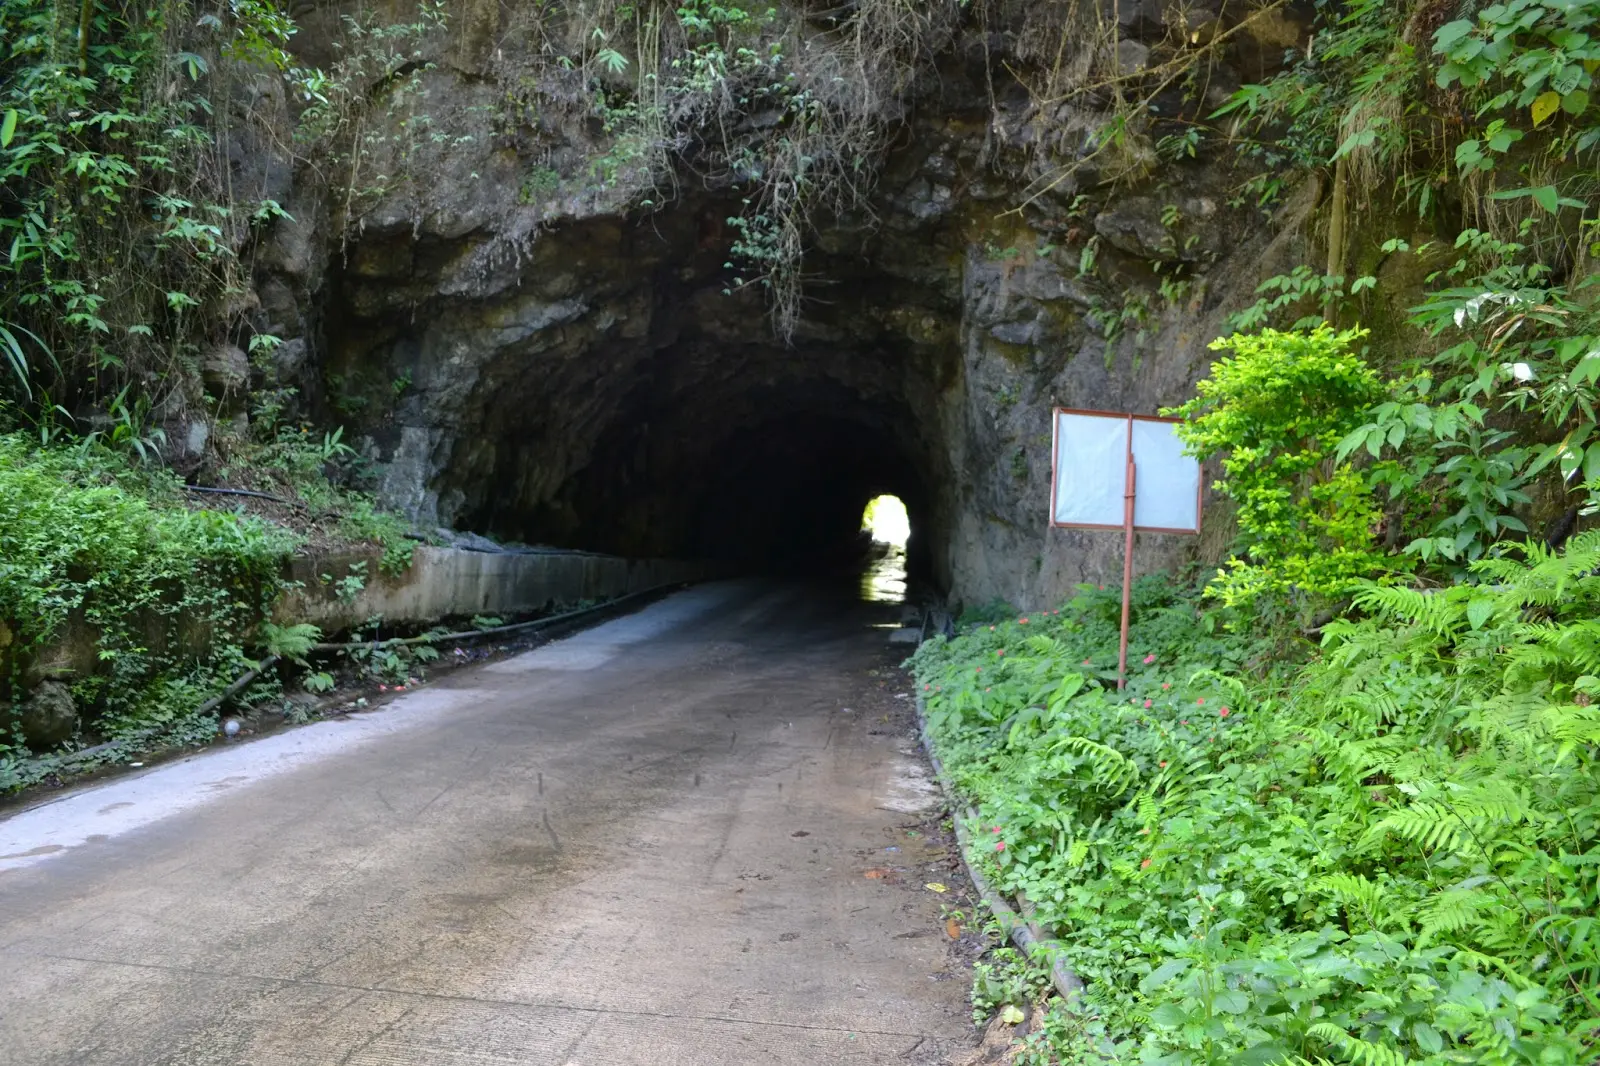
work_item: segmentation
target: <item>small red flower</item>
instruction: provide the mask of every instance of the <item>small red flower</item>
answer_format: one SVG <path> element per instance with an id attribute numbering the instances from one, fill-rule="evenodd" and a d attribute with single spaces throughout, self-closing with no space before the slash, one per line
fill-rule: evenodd
<path id="1" fill-rule="evenodd" d="M 1168 766 L 1168 762 L 1164 760 L 1159 762 L 1159 767 L 1164 768 Z"/>
<path id="2" fill-rule="evenodd" d="M 1020 624 L 1029 624 L 1029 619 L 1026 617 L 1022 617 L 1018 620 Z"/>
<path id="3" fill-rule="evenodd" d="M 992 688 L 986 687 L 984 691 L 986 692 L 990 692 Z"/>
<path id="4" fill-rule="evenodd" d="M 1147 709 L 1152 708 L 1152 700 L 1146 698 L 1143 703 L 1143 707 Z"/>
<path id="5" fill-rule="evenodd" d="M 980 666 L 975 668 L 976 673 L 981 673 L 982 671 L 982 667 Z"/>
<path id="6" fill-rule="evenodd" d="M 1146 665 L 1153 663 L 1156 659 L 1156 655 L 1152 653 L 1146 656 L 1143 661 Z"/>
<path id="7" fill-rule="evenodd" d="M 1223 706 L 1219 713 L 1221 718 L 1227 718 L 1231 713 L 1229 707 Z"/>
<path id="8" fill-rule="evenodd" d="M 1001 841 L 996 843 L 996 850 L 1001 851 L 1005 850 L 1006 845 L 1004 841 Z"/>
<path id="9" fill-rule="evenodd" d="M 1180 723 L 1181 725 L 1186 726 L 1189 724 L 1188 720 L 1181 720 Z"/>
<path id="10" fill-rule="evenodd" d="M 1196 703 L 1198 705 L 1204 705 L 1205 700 L 1202 696 L 1201 698 L 1197 698 Z"/>
<path id="11" fill-rule="evenodd" d="M 924 688 L 925 692 L 931 690 L 931 683 L 925 683 Z"/>
<path id="12" fill-rule="evenodd" d="M 1147 858 L 1141 861 L 1141 869 L 1147 868 L 1151 865 L 1153 860 L 1149 858 Z"/>
<path id="13" fill-rule="evenodd" d="M 1086 658 L 1081 664 L 1086 666 L 1091 665 L 1091 660 Z"/>
<path id="14" fill-rule="evenodd" d="M 991 831 L 997 834 L 1001 832 L 1001 827 L 997 825 L 991 827 Z"/>
<path id="15" fill-rule="evenodd" d="M 1004 649 L 1000 649 L 996 651 L 996 656 L 1002 656 L 1006 653 Z"/>
<path id="16" fill-rule="evenodd" d="M 1164 682 L 1161 686 L 1163 690 L 1168 690 L 1172 687 L 1170 682 Z"/>
<path id="17" fill-rule="evenodd" d="M 388 691 L 388 686 L 381 683 L 378 687 L 380 691 Z"/>

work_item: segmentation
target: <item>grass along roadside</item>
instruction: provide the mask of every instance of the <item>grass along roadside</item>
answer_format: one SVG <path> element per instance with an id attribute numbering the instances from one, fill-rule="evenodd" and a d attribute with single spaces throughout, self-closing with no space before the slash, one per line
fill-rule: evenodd
<path id="1" fill-rule="evenodd" d="M 1115 690 L 1118 590 L 1087 587 L 1062 610 L 967 623 L 955 639 L 926 642 L 911 660 L 933 741 L 962 800 L 978 810 L 971 860 L 1001 892 L 1028 900 L 1038 925 L 1061 940 L 1086 986 L 1078 1012 L 1054 1008 L 1030 1035 L 1022 1063 L 1131 1059 L 1167 1065 L 1321 1059 L 1387 1066 L 1403 1062 L 1590 1063 L 1600 1022 L 1600 942 L 1595 935 L 1600 848 L 1600 717 L 1594 706 L 1600 534 L 1583 534 L 1560 556 L 1536 547 L 1480 567 L 1485 582 L 1428 593 L 1364 586 L 1351 617 L 1325 626 L 1320 646 L 1271 643 L 1226 629 L 1227 615 L 1203 608 L 1195 588 L 1158 575 L 1135 583 L 1128 690 Z M 993 979 L 979 993 L 996 1007 Z"/>

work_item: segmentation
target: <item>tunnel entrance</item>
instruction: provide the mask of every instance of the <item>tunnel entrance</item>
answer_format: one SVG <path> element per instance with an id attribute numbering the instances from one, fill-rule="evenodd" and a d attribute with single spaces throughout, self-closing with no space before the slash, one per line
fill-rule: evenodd
<path id="1" fill-rule="evenodd" d="M 898 253 L 885 233 L 875 238 L 871 255 L 841 245 L 837 259 L 816 260 L 830 284 L 793 338 L 775 337 L 759 289 L 728 290 L 722 246 L 701 236 L 738 205 L 684 201 L 676 209 L 635 219 L 599 218 L 549 231 L 499 274 L 468 286 L 451 279 L 462 250 L 449 242 L 416 241 L 411 231 L 366 235 L 331 282 L 336 295 L 326 325 L 341 395 L 347 404 L 355 382 L 371 379 L 367 423 L 373 450 L 385 463 L 383 495 L 424 522 L 482 533 L 505 542 L 587 550 L 629 557 L 711 560 L 745 573 L 858 576 L 870 558 L 860 525 L 865 502 L 889 494 L 903 502 L 912 528 L 902 553 L 911 575 L 945 586 L 955 479 L 945 425 L 960 361 L 958 293 L 886 270 L 878 255 L 900 264 L 925 259 L 925 247 Z M 410 292 L 425 294 L 403 314 L 393 313 L 397 283 L 386 271 L 403 259 Z"/>

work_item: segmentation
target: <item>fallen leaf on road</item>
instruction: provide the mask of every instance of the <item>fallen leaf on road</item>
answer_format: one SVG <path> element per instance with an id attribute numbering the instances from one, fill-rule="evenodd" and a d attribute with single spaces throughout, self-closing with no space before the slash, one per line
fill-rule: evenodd
<path id="1" fill-rule="evenodd" d="M 1015 1005 L 1009 1004 L 1004 1007 L 1000 1013 L 1000 1017 L 1003 1022 L 1009 1025 L 1017 1025 L 1022 1023 L 1025 1018 L 1024 1012 Z"/>
<path id="2" fill-rule="evenodd" d="M 961 932 L 961 927 L 954 918 L 946 919 L 945 928 L 948 937 L 953 940 L 959 939 Z"/>
<path id="3" fill-rule="evenodd" d="M 889 877 L 891 871 L 881 868 L 873 868 L 865 871 L 863 876 L 869 879 L 883 879 Z"/>
<path id="4" fill-rule="evenodd" d="M 937 882 L 931 882 L 924 885 L 928 890 L 941 894 L 948 891 L 947 885 Z"/>

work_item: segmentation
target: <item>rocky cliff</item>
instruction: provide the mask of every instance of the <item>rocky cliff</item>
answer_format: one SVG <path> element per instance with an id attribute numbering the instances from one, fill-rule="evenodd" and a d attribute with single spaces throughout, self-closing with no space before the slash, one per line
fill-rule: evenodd
<path id="1" fill-rule="evenodd" d="M 340 167 L 246 144 L 235 163 L 288 209 L 255 258 L 256 330 L 285 338 L 265 376 L 295 388 L 329 420 L 351 423 L 380 469 L 384 496 L 422 521 L 521 539 L 642 556 L 714 556 L 781 562 L 851 535 L 868 496 L 893 491 L 911 507 L 917 556 L 958 601 L 1040 605 L 1120 570 L 1120 537 L 1047 528 L 1052 406 L 1151 412 L 1186 398 L 1209 364 L 1208 344 L 1263 280 L 1305 259 L 1322 189 L 1289 187 L 1266 212 L 1239 191 L 1248 174 L 1232 151 L 1185 141 L 1186 125 L 1304 44 L 1307 24 L 1286 7 L 1140 2 L 1106 6 L 997 2 L 924 14 L 909 38 L 861 40 L 868 6 L 776 12 L 763 32 L 785 50 L 790 89 L 717 107 L 680 92 L 646 116 L 643 106 L 705 49 L 661 34 L 639 11 L 611 54 L 568 43 L 575 28 L 531 4 L 471 2 L 419 39 L 422 58 L 370 93 L 360 148 Z M 837 124 L 830 194 L 796 185 L 801 211 L 774 211 L 776 151 L 802 151 L 826 120 Z M 1221 550 L 1227 517 L 1216 510 L 1203 539 L 1141 534 L 1136 555 L 1142 570 Z M 339 11 L 303 13 L 302 46 L 311 60 L 336 64 Z M 799 240 L 804 257 L 779 264 L 761 249 Z M 874 92 L 870 113 L 825 95 Z M 734 36 L 716 31 L 719 52 L 733 55 Z"/>

